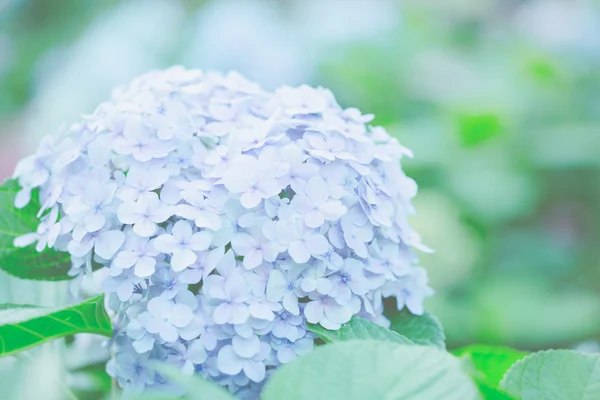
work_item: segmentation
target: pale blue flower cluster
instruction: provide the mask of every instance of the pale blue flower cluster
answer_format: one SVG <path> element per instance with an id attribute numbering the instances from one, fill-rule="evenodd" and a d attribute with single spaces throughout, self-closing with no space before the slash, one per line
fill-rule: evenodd
<path id="1" fill-rule="evenodd" d="M 272 369 L 312 350 L 315 338 L 307 329 L 307 322 L 335 330 L 356 314 L 386 325 L 382 298 L 396 296 L 399 310 L 406 307 L 415 314 L 423 313 L 422 300 L 432 292 L 411 248 L 428 251 L 407 222 L 417 185 L 403 173 L 399 160 L 410 153 L 382 128 L 368 125 L 372 118 L 353 108 L 343 110 L 328 90 L 306 86 L 278 88 L 273 94 L 233 72 L 224 76 L 176 67 L 142 76 L 114 93 L 113 98 L 59 137 L 45 139 L 38 152 L 20 163 L 15 174 L 22 188 L 15 202 L 20 208 L 28 203 L 33 189 L 40 188 L 40 229 L 15 241 L 20 247 L 36 242 L 39 251 L 47 246 L 72 254 L 72 275 L 84 275 L 102 267 L 108 270 L 105 286 L 109 307 L 114 313 L 115 355 L 108 369 L 128 392 L 167 384 L 152 368 L 151 360 L 165 361 L 181 368 L 187 374 L 197 373 L 249 398 L 256 397 Z"/>

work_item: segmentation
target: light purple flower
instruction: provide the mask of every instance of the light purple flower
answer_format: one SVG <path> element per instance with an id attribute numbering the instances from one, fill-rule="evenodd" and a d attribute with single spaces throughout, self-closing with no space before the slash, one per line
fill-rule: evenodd
<path id="1" fill-rule="evenodd" d="M 328 190 L 326 182 L 320 176 L 315 176 L 309 180 L 302 190 L 294 196 L 291 204 L 297 212 L 303 215 L 304 221 L 307 227 L 312 228 L 320 227 L 326 221 L 336 221 L 347 212 L 347 208 L 338 200 L 333 199 L 329 200 Z"/>
<path id="2" fill-rule="evenodd" d="M 121 302 L 125 302 L 130 301 L 137 289 L 141 294 L 143 279 L 135 275 L 134 270 L 129 269 L 123 271 L 118 275 L 107 278 L 103 283 L 104 287 L 107 292 L 116 294 Z"/>
<path id="3" fill-rule="evenodd" d="M 144 163 L 156 158 L 164 157 L 176 147 L 175 143 L 167 143 L 152 135 L 150 129 L 144 125 L 141 117 L 131 116 L 126 121 L 123 136 L 116 139 L 113 145 L 116 153 L 123 155 L 131 155 L 137 161 Z"/>
<path id="4" fill-rule="evenodd" d="M 276 95 L 283 104 L 287 107 L 286 112 L 290 115 L 319 113 L 325 111 L 329 104 L 329 100 L 327 96 L 325 96 L 323 90 L 315 89 L 307 85 L 303 85 L 297 88 L 294 88 L 287 86 L 282 87 L 276 91 Z"/>
<path id="5" fill-rule="evenodd" d="M 58 207 L 53 207 L 49 214 L 44 217 L 38 227 L 35 233 L 29 233 L 15 238 L 13 245 L 16 247 L 26 247 L 37 241 L 36 247 L 36 251 L 41 252 L 47 247 L 51 248 L 55 245 L 58 238 L 61 233 L 61 224 L 57 222 L 58 216 Z"/>
<path id="6" fill-rule="evenodd" d="M 115 366 L 116 364 L 116 372 L 120 378 L 122 380 L 128 383 L 134 393 L 141 392 L 145 386 L 153 384 L 156 378 L 156 374 L 149 364 L 148 362 L 150 355 L 149 353 L 142 354 L 138 354 L 134 352 L 123 352 L 116 355 Z"/>
<path id="7" fill-rule="evenodd" d="M 180 220 L 172 228 L 170 234 L 165 234 L 154 239 L 153 244 L 155 248 L 164 253 L 172 254 L 171 265 L 174 271 L 181 271 L 188 267 L 196 262 L 197 258 L 196 252 L 203 251 L 209 248 L 212 238 L 212 234 L 207 231 L 194 232 L 190 223 Z"/>
<path id="8" fill-rule="evenodd" d="M 306 355 L 312 351 L 314 347 L 314 339 L 309 337 L 300 338 L 295 341 L 290 341 L 289 339 L 273 337 L 271 344 L 277 355 L 277 360 L 283 364 L 285 364 L 296 360 L 298 356 Z"/>
<path id="9" fill-rule="evenodd" d="M 147 193 L 158 189 L 167 182 L 169 175 L 167 171 L 163 169 L 150 169 L 141 165 L 134 165 L 129 170 L 123 184 L 118 190 L 116 196 L 125 202 L 135 202 L 143 193 Z"/>
<path id="10" fill-rule="evenodd" d="M 236 375 L 243 371 L 249 379 L 255 382 L 260 382 L 264 380 L 266 376 L 266 367 L 264 361 L 270 352 L 270 346 L 266 343 L 260 341 L 256 354 L 249 357 L 243 357 L 236 353 L 233 345 L 227 345 L 220 349 L 218 355 L 218 367 L 220 371 L 228 375 Z"/>
<path id="11" fill-rule="evenodd" d="M 143 277 L 148 277 L 155 273 L 156 258 L 160 253 L 153 246 L 149 239 L 133 235 L 129 235 L 122 250 L 118 253 L 111 265 L 119 270 L 127 269 L 133 267 L 136 276 Z"/>
<path id="12" fill-rule="evenodd" d="M 82 196 L 69 203 L 65 208 L 65 213 L 71 217 L 78 224 L 73 233 L 75 238 L 79 238 L 87 233 L 97 232 L 105 226 L 107 221 L 107 215 L 114 214 L 115 207 L 113 201 L 115 192 L 117 187 L 114 183 L 100 182 L 95 182 L 88 185 L 87 190 L 83 191 Z"/>
<path id="13" fill-rule="evenodd" d="M 298 146 L 294 144 L 288 144 L 280 149 L 281 160 L 289 164 L 289 169 L 284 175 L 279 178 L 281 182 L 280 186 L 285 187 L 289 185 L 295 192 L 299 192 L 309 180 L 312 177 L 317 175 L 319 171 L 319 166 L 311 163 L 307 163 L 308 156 L 307 153 Z"/>
<path id="14" fill-rule="evenodd" d="M 232 240 L 231 245 L 236 254 L 244 257 L 243 264 L 245 268 L 250 269 L 256 268 L 265 261 L 272 262 L 276 260 L 278 254 L 283 250 L 281 245 L 266 238 L 260 230 L 252 230 L 251 233 L 241 233 L 235 236 Z"/>
<path id="15" fill-rule="evenodd" d="M 186 346 L 183 344 L 178 342 L 170 344 L 170 350 L 167 359 L 168 363 L 180 366 L 181 370 L 184 375 L 192 375 L 195 371 L 195 366 L 202 364 L 207 360 L 208 356 L 207 352 L 200 340 L 193 340 Z"/>
<path id="16" fill-rule="evenodd" d="M 176 137 L 181 137 L 183 138 L 190 137 L 194 131 L 192 127 L 191 120 L 189 112 L 183 103 L 175 101 L 171 101 L 164 105 L 161 105 L 160 110 L 157 114 L 153 114 L 149 122 L 156 130 L 156 133 L 159 139 L 164 140 L 170 140 Z"/>
<path id="17" fill-rule="evenodd" d="M 299 315 L 300 312 L 298 304 L 298 299 L 304 297 L 305 295 L 300 286 L 301 281 L 299 278 L 299 273 L 303 271 L 291 269 L 285 274 L 278 270 L 274 270 L 270 273 L 266 289 L 266 299 L 272 302 L 277 302 L 281 301 L 285 309 L 294 315 Z"/>
<path id="18" fill-rule="evenodd" d="M 352 196 L 358 184 L 357 177 L 357 173 L 342 163 L 340 162 L 334 162 L 323 165 L 321 168 L 322 179 L 326 182 L 330 197 L 338 200 L 344 196 Z"/>
<path id="19" fill-rule="evenodd" d="M 283 338 L 293 341 L 297 340 L 300 336 L 304 335 L 305 331 L 301 326 L 304 320 L 300 315 L 295 315 L 287 311 L 283 311 L 275 316 L 273 321 L 271 333 L 276 337 Z"/>
<path id="20" fill-rule="evenodd" d="M 348 247 L 350 247 L 360 258 L 366 258 L 368 254 L 367 243 L 373 239 L 373 226 L 369 221 L 365 214 L 359 208 L 354 207 L 345 215 L 341 219 L 341 226 L 343 233 L 343 238 Z"/>
<path id="21" fill-rule="evenodd" d="M 55 139 L 47 137 L 36 154 L 20 163 L 15 174 L 21 188 L 14 201 L 19 208 L 27 205 L 34 193 L 40 200 L 37 229 L 14 240 L 14 245 L 68 251 L 71 258 L 72 292 L 75 296 L 87 280 L 101 281 L 116 331 L 110 347 L 116 352 L 106 368 L 129 397 L 149 388 L 164 391 L 168 398 L 183 394 L 150 367 L 156 361 L 181 368 L 185 374 L 199 374 L 228 388 L 240 398 L 257 399 L 270 371 L 312 350 L 315 336 L 306 330 L 307 322 L 335 330 L 358 314 L 384 326 L 383 299 L 395 295 L 399 307 L 421 314 L 424 298 L 433 294 L 412 250 L 429 251 L 409 223 L 418 186 L 401 171 L 401 157 L 412 155 L 382 128 L 369 126 L 373 117 L 353 108 L 342 110 L 329 90 L 304 85 L 297 88 L 282 87 L 270 93 L 235 73 L 223 74 L 174 68 L 147 74 L 113 91 L 113 97 Z"/>
<path id="22" fill-rule="evenodd" d="M 221 222 L 220 229 L 216 232 L 212 243 L 216 246 L 225 246 L 234 240 L 236 236 L 248 232 L 248 229 L 259 224 L 260 222 L 256 214 L 247 210 L 238 202 L 230 201 L 225 207 L 224 212 L 221 216 Z"/>
<path id="23" fill-rule="evenodd" d="M 356 259 L 348 258 L 344 260 L 344 266 L 328 279 L 332 282 L 332 287 L 328 294 L 336 300 L 339 304 L 344 305 L 348 303 L 351 299 L 353 294 L 359 296 L 364 295 L 369 289 L 369 283 L 364 274 L 365 265 Z"/>
<path id="24" fill-rule="evenodd" d="M 226 173 L 221 181 L 230 192 L 241 194 L 240 201 L 245 208 L 250 209 L 259 205 L 262 200 L 277 195 L 281 190 L 278 184 L 277 179 L 290 167 L 286 164 L 282 163 L 276 151 L 263 151 L 258 159 L 247 155 L 240 155 L 234 161 L 231 167 Z"/>
<path id="25" fill-rule="evenodd" d="M 373 187 L 374 185 L 367 179 L 363 179 L 359 185 L 358 190 L 359 200 L 363 210 L 373 225 L 383 226 L 388 227 L 392 225 L 392 220 L 394 213 L 394 208 L 392 200 L 384 191 Z"/>
<path id="26" fill-rule="evenodd" d="M 116 230 L 106 230 L 86 234 L 81 241 L 77 241 L 73 240 L 68 243 L 68 252 L 75 257 L 86 257 L 93 249 L 98 256 L 109 261 L 121 247 L 125 240 L 125 235 L 122 231 Z"/>
<path id="27" fill-rule="evenodd" d="M 401 278 L 400 282 L 387 282 L 383 289 L 384 295 L 388 296 L 392 295 L 396 296 L 398 309 L 401 310 L 406 306 L 414 315 L 422 315 L 424 311 L 423 304 L 423 300 L 427 297 L 433 295 L 433 290 L 427 284 L 427 275 L 425 270 L 421 268 L 413 268 L 410 274 Z"/>
<path id="28" fill-rule="evenodd" d="M 338 330 L 341 325 L 349 321 L 353 315 L 357 313 L 360 309 L 360 300 L 356 297 L 352 297 L 348 303 L 344 305 L 340 305 L 335 299 L 325 295 L 319 295 L 306 304 L 304 310 L 304 314 L 308 322 L 321 325 L 327 329 L 334 330 Z"/>
<path id="29" fill-rule="evenodd" d="M 178 304 L 162 297 L 157 297 L 150 300 L 147 305 L 148 311 L 141 314 L 138 318 L 143 327 L 150 333 L 159 335 L 161 339 L 167 342 L 175 342 L 179 337 L 178 329 L 186 327 L 193 320 L 193 311 L 186 305 L 182 304 Z"/>
<path id="30" fill-rule="evenodd" d="M 216 306 L 213 316 L 214 323 L 223 324 L 227 323 L 236 324 L 242 324 L 248 319 L 249 315 L 248 305 L 246 302 L 251 297 L 251 291 L 242 275 L 238 273 L 234 273 L 227 277 L 212 275 L 206 278 L 204 284 L 205 288 L 204 292 L 208 298 L 208 301 Z"/>
<path id="31" fill-rule="evenodd" d="M 211 273 L 212 273 L 224 256 L 224 247 L 220 247 L 209 251 L 205 251 L 199 254 L 196 262 L 184 270 L 179 275 L 179 280 L 184 283 L 191 284 L 195 284 L 206 278 Z"/>
<path id="32" fill-rule="evenodd" d="M 183 199 L 189 204 L 177 204 L 175 214 L 189 220 L 194 220 L 196 226 L 200 228 L 205 228 L 217 231 L 221 228 L 221 210 L 223 206 L 219 198 L 214 199 L 210 199 L 206 197 L 201 193 L 197 191 L 191 191 L 185 190 L 181 192 Z"/>
<path id="33" fill-rule="evenodd" d="M 275 228 L 270 231 L 267 236 L 271 240 L 279 240 L 287 249 L 289 254 L 295 262 L 300 264 L 305 263 L 313 256 L 319 255 L 328 251 L 330 245 L 325 236 L 317 231 L 306 228 L 302 220 L 298 219 L 295 221 L 278 221 Z"/>
<path id="34" fill-rule="evenodd" d="M 356 156 L 348 148 L 347 139 L 340 134 L 331 133 L 325 134 L 320 132 L 312 131 L 306 133 L 301 144 L 306 151 L 312 156 L 321 161 L 326 162 L 331 162 L 337 159 L 348 161 L 352 161 L 356 160 Z"/>
<path id="35" fill-rule="evenodd" d="M 120 221 L 125 224 L 132 224 L 134 233 L 142 237 L 151 237 L 157 232 L 159 224 L 164 222 L 172 216 L 173 212 L 171 208 L 160 201 L 156 193 L 151 192 L 141 194 L 136 202 L 128 202 L 124 203 L 119 207 L 117 215 Z"/>
<path id="36" fill-rule="evenodd" d="M 182 290 L 187 289 L 188 285 L 179 279 L 179 274 L 172 269 L 171 266 L 165 265 L 158 265 L 156 271 L 151 277 L 152 287 L 149 289 L 157 291 L 155 294 L 168 299 L 172 299 L 182 291 Z"/>

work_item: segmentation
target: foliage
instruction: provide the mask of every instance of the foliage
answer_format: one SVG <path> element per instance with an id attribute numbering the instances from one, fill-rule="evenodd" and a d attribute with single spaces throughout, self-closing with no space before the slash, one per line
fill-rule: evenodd
<path id="1" fill-rule="evenodd" d="M 523 400 L 543 400 L 552 398 L 561 399 L 595 399 L 600 398 L 600 354 L 583 354 L 568 350 L 549 350 L 530 355 L 517 362 L 508 370 L 501 383 L 502 388 L 512 395 Z"/>
<path id="2" fill-rule="evenodd" d="M 17 209 L 14 204 L 16 195 L 20 188 L 15 180 L 10 180 L 3 183 L 0 187 L 0 269 L 18 278 L 38 280 L 61 280 L 72 279 L 67 273 L 71 266 L 69 254 L 58 252 L 52 249 L 46 249 L 40 253 L 35 250 L 35 245 L 31 245 L 24 248 L 18 248 L 13 245 L 14 238 L 36 231 L 39 224 L 37 214 L 41 206 L 35 193 L 30 203 L 22 209 Z"/>
<path id="3" fill-rule="evenodd" d="M 292 400 L 326 399 L 335 400 L 388 399 L 408 399 L 431 400 L 443 398 L 450 400 L 468 400 L 477 398 L 477 390 L 474 384 L 461 369 L 458 360 L 442 350 L 432 347 L 369 341 L 360 341 L 342 342 L 320 348 L 296 362 L 282 367 L 268 382 L 263 395 L 265 400 L 275 400 L 284 398 Z"/>
<path id="4" fill-rule="evenodd" d="M 526 353 L 503 347 L 498 346 L 472 345 L 454 351 L 453 354 L 471 362 L 474 369 L 480 374 L 479 378 L 488 385 L 492 387 L 498 387 L 504 375 L 513 364 L 527 355 Z"/>
<path id="5" fill-rule="evenodd" d="M 471 345 L 454 351 L 453 353 L 469 364 L 464 367 L 470 371 L 482 394 L 487 399 L 508 399 L 512 398 L 500 388 L 500 382 L 506 373 L 513 364 L 527 355 L 526 353 L 503 347 L 498 346 L 478 345 Z"/>
<path id="6" fill-rule="evenodd" d="M 328 330 L 319 325 L 309 324 L 308 329 L 319 336 L 325 343 L 333 343 L 350 340 L 371 339 L 394 342 L 404 344 L 412 344 L 413 342 L 405 337 L 393 331 L 387 329 L 370 321 L 360 317 L 355 316 L 347 323 L 342 325 L 340 329 L 336 331 Z"/>
<path id="7" fill-rule="evenodd" d="M 432 345 L 444 349 L 445 347 L 445 337 L 443 328 L 438 318 L 427 312 L 420 316 L 415 316 L 405 309 L 391 318 L 391 329 L 397 332 L 417 344 L 426 345 Z"/>
<path id="8" fill-rule="evenodd" d="M 7 356 L 30 348 L 58 338 L 80 333 L 92 333 L 110 337 L 113 333 L 110 322 L 104 308 L 103 297 L 99 296 L 74 306 L 60 310 L 54 311 L 27 305 L 20 305 L 8 304 L 0 305 L 0 357 Z"/>

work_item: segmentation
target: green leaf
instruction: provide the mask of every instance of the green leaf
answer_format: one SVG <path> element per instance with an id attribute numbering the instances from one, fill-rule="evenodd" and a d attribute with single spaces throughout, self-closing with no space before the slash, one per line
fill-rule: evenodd
<path id="1" fill-rule="evenodd" d="M 404 344 L 412 344 L 414 343 L 397 333 L 374 323 L 361 317 L 354 316 L 348 323 L 343 324 L 339 330 L 335 331 L 328 330 L 319 325 L 308 324 L 308 329 L 319 336 L 325 343 L 332 343 L 349 340 L 362 339 L 369 339 L 387 341 Z"/>
<path id="2" fill-rule="evenodd" d="M 56 311 L 30 306 L 0 305 L 0 357 L 10 355 L 57 338 L 80 333 L 92 333 L 110 337 L 113 333 L 110 320 L 105 310 L 103 296 L 98 296 L 77 305 L 64 309 Z"/>
<path id="3" fill-rule="evenodd" d="M 454 351 L 453 354 L 469 361 L 474 370 L 475 377 L 483 383 L 493 388 L 498 388 L 501 380 L 512 365 L 519 360 L 525 357 L 527 353 L 504 347 L 499 346 L 477 345 L 472 345 Z"/>
<path id="4" fill-rule="evenodd" d="M 391 318 L 391 329 L 396 332 L 417 344 L 429 346 L 435 346 L 445 350 L 445 337 L 442 325 L 438 319 L 433 315 L 426 312 L 420 316 L 413 315 L 409 311 L 405 309 Z"/>
<path id="5" fill-rule="evenodd" d="M 57 281 L 58 280 L 67 280 L 73 278 L 66 274 L 71 267 L 70 254 L 47 249 L 42 252 L 37 252 L 34 245 L 23 248 L 17 248 L 13 246 L 14 239 L 22 235 L 36 231 L 39 223 L 37 214 L 41 207 L 37 197 L 37 193 L 33 192 L 31 201 L 24 209 L 17 209 L 14 205 L 15 196 L 19 190 L 18 183 L 14 180 L 9 180 L 0 185 L 0 268 L 13 276 L 24 279 Z"/>
<path id="6" fill-rule="evenodd" d="M 416 400 L 470 400 L 479 398 L 478 391 L 474 383 L 462 369 L 459 360 L 446 352 L 431 346 L 406 345 L 372 340 L 353 340 L 318 347 L 311 353 L 281 367 L 270 379 L 267 383 L 262 396 L 262 400 L 315 400 L 319 399 L 336 400 L 391 399 Z"/>
<path id="7" fill-rule="evenodd" d="M 184 398 L 188 400 L 237 400 L 234 396 L 223 387 L 215 383 L 209 381 L 197 375 L 187 376 L 183 375 L 180 370 L 178 370 L 166 365 L 156 365 L 155 367 L 158 372 L 168 378 L 173 382 L 180 385 L 185 389 L 187 393 Z"/>
<path id="8" fill-rule="evenodd" d="M 492 113 L 482 112 L 484 113 L 465 113 L 457 115 L 456 119 L 458 132 L 462 143 L 467 147 L 476 146 L 490 139 L 503 133 L 505 129 L 504 123 L 499 115 Z"/>
<path id="9" fill-rule="evenodd" d="M 532 354 L 515 363 L 506 374 L 501 383 L 501 387 L 510 394 L 522 400 L 537 400 L 560 399 L 570 400 L 583 399 L 587 400 L 600 399 L 600 354 L 583 354 L 568 350 L 550 350 Z"/>

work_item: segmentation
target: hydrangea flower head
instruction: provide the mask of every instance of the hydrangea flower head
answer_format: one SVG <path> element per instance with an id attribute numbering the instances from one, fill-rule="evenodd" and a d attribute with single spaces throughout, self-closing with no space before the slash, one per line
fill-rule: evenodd
<path id="1" fill-rule="evenodd" d="M 401 171 L 400 159 L 411 154 L 382 128 L 369 125 L 373 116 L 340 107 L 329 90 L 307 86 L 278 88 L 273 94 L 235 73 L 224 75 L 176 68 L 150 73 L 115 91 L 113 98 L 59 137 L 45 139 L 37 154 L 24 160 L 15 172 L 22 189 L 15 202 L 20 207 L 28 203 L 33 189 L 41 190 L 40 229 L 15 241 L 19 246 L 37 242 L 38 251 L 48 246 L 72 254 L 72 275 L 83 276 L 100 267 L 108 270 L 104 284 L 108 306 L 114 313 L 116 354 L 108 369 L 128 392 L 166 384 L 150 367 L 152 361 L 169 362 L 188 374 L 197 373 L 242 395 L 255 396 L 273 369 L 311 351 L 315 341 L 307 322 L 336 330 L 356 314 L 385 325 L 382 298 L 395 296 L 400 309 L 406 307 L 415 314 L 423 313 L 422 300 L 431 294 L 425 271 L 419 267 L 412 248 L 427 250 L 408 222 L 417 185 Z"/>

